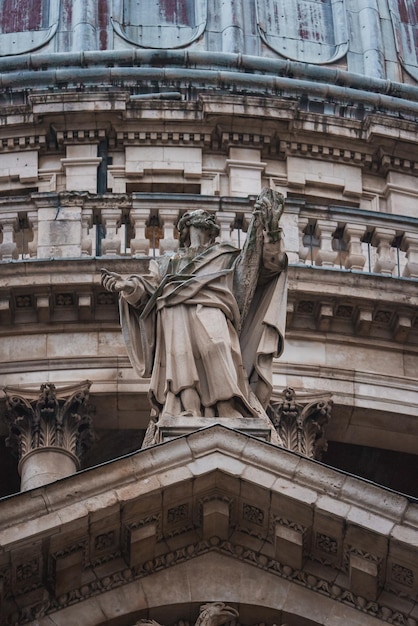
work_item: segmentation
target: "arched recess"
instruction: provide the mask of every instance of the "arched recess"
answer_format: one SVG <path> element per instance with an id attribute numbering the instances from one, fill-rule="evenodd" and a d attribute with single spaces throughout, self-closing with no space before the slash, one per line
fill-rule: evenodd
<path id="1" fill-rule="evenodd" d="M 157 0 L 147 3 L 136 0 L 121 0 L 118 13 L 119 17 L 112 18 L 112 24 L 116 33 L 125 40 L 132 44 L 146 48 L 163 49 L 181 48 L 190 44 L 201 36 L 205 29 L 207 18 L 207 0 Z"/>
<path id="2" fill-rule="evenodd" d="M 348 32 L 346 18 L 345 0 L 295 0 L 291 2 L 287 0 L 256 0 L 256 9 L 257 25 L 261 37 L 267 45 L 281 55 L 289 59 L 317 64 L 329 64 L 341 58 L 348 52 Z"/>
<path id="3" fill-rule="evenodd" d="M 0 56 L 7 56 L 26 53 L 38 49 L 50 41 L 57 31 L 59 18 L 60 6 L 60 0 L 18 0 L 0 0 Z"/>
<path id="4" fill-rule="evenodd" d="M 418 6 L 416 0 L 389 0 L 389 5 L 397 52 L 399 60 L 406 71 L 416 80 L 418 80 Z"/>
<path id="5" fill-rule="evenodd" d="M 52 613 L 39 621 L 39 626 L 46 626 L 51 623 L 64 624 L 82 624 L 86 626 L 134 626 L 139 619 L 154 620 L 165 626 L 171 626 L 179 620 L 186 620 L 193 626 L 201 604 L 222 601 L 238 610 L 240 623 L 252 626 L 263 623 L 267 626 L 286 624 L 290 626 L 323 626 L 331 624 L 355 624 L 359 626 L 377 626 L 382 623 L 371 615 L 323 593 L 326 586 L 333 587 L 324 582 L 319 592 L 313 591 L 311 577 L 306 577 L 306 581 L 294 582 L 291 577 L 284 578 L 273 573 L 264 568 L 244 561 L 251 554 L 250 549 L 238 558 L 211 551 L 155 571 L 130 582 L 120 580 L 117 586 L 107 591 L 103 587 L 100 594 L 95 593 L 81 602 L 68 605 L 57 613 Z M 144 572 L 148 569 L 145 562 Z"/>

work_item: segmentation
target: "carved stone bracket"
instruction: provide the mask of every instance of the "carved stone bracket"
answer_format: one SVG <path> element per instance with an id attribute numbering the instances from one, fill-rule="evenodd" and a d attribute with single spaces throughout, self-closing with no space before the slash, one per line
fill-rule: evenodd
<path id="1" fill-rule="evenodd" d="M 24 490 L 47 483 L 75 472 L 79 467 L 80 459 L 93 441 L 92 420 L 88 414 L 86 405 L 89 396 L 90 380 L 58 390 L 51 382 L 41 385 L 40 392 L 35 394 L 33 390 L 9 387 L 4 388 L 6 403 L 6 413 L 5 417 L 10 433 L 7 444 L 15 450 L 19 459 L 19 470 L 22 481 L 20 489 Z"/>
<path id="2" fill-rule="evenodd" d="M 297 400 L 295 390 L 290 387 L 283 390 L 281 400 L 271 402 L 269 414 L 275 428 L 282 441 L 285 448 L 298 452 L 310 458 L 319 459 L 327 444 L 325 437 L 326 427 L 331 417 L 332 403 L 331 394 L 311 395 Z"/>

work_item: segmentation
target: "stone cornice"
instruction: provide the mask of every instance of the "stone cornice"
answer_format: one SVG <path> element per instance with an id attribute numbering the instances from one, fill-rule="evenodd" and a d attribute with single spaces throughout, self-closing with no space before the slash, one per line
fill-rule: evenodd
<path id="1" fill-rule="evenodd" d="M 371 337 L 403 344 L 407 342 L 412 346 L 418 344 L 418 304 L 417 281 L 413 279 L 383 277 L 375 274 L 327 269 L 301 265 L 293 265 L 289 269 L 288 330 L 343 333 L 350 337 L 359 337 L 367 341 Z M 122 274 L 148 273 L 148 259 L 116 258 L 109 257 L 73 260 L 53 260 L 54 272 L 51 276 L 51 262 L 38 260 L 1 264 L 0 289 L 0 317 L 4 329 L 11 325 L 26 324 L 50 324 L 54 322 L 118 322 L 117 297 L 105 292 L 100 284 L 100 270 L 103 266 Z"/>
<path id="2" fill-rule="evenodd" d="M 4 123 L 0 133 L 0 151 L 21 151 L 27 149 L 44 150 L 47 146 L 47 132 L 51 120 L 59 145 L 71 143 L 96 143 L 105 137 L 110 138 L 110 143 L 140 145 L 195 144 L 211 150 L 221 145 L 233 145 L 236 137 L 245 145 L 250 140 L 251 145 L 283 155 L 296 155 L 353 164 L 384 173 L 393 169 L 413 174 L 417 167 L 417 154 L 415 149 L 416 122 L 390 116 L 390 125 L 386 115 L 362 111 L 363 121 L 349 116 L 340 117 L 338 105 L 329 102 L 314 114 L 306 104 L 301 104 L 297 95 L 291 91 L 286 99 L 275 94 L 268 97 L 261 95 L 215 95 L 202 92 L 197 101 L 131 100 L 127 89 L 112 93 L 99 91 L 92 86 L 90 93 L 59 92 L 29 95 L 26 106 L 15 107 L 1 106 L 0 116 Z M 90 114 L 93 110 L 101 123 L 80 129 L 77 114 Z M 340 147 L 324 142 L 323 133 L 340 138 L 344 146 Z M 22 130 L 34 120 L 41 122 L 39 133 Z M 225 116 L 234 116 L 234 133 L 230 133 L 225 121 Z M 389 143 L 384 152 L 381 147 L 382 138 Z M 70 112 L 74 116 L 74 123 L 64 117 Z M 124 127 L 120 127 L 120 115 L 125 119 Z M 248 120 L 251 120 L 252 133 L 248 133 Z M 136 129 L 138 119 L 142 122 L 141 130 Z M 197 132 L 195 123 L 204 124 Z M 186 133 L 184 126 L 189 121 L 190 125 Z M 156 111 L 159 121 L 156 125 Z"/>
<path id="3" fill-rule="evenodd" d="M 329 286 L 338 285 L 338 294 L 346 297 L 375 301 L 390 302 L 409 304 L 414 307 L 418 306 L 417 279 L 388 277 L 370 273 L 316 267 L 300 264 L 296 264 L 289 267 L 289 287 L 291 292 L 300 293 L 307 292 L 313 294 L 329 293 Z M 53 265 L 53 276 L 60 276 L 60 282 L 73 286 L 100 284 L 100 270 L 104 265 L 111 266 L 112 271 L 124 273 L 147 273 L 149 257 L 138 258 L 124 257 L 95 257 L 75 259 L 38 259 L 4 263 L 0 263 L 0 289 L 30 286 L 54 286 L 55 282 L 51 278 L 51 261 Z"/>
<path id="4" fill-rule="evenodd" d="M 418 531 L 418 504 L 414 499 L 336 470 L 292 452 L 218 425 L 214 425 L 186 436 L 133 453 L 33 491 L 29 494 L 18 494 L 0 500 L 0 542 L 3 546 L 23 540 L 30 519 L 37 517 L 41 529 L 42 521 L 46 515 L 43 531 L 47 529 L 55 512 L 65 508 L 77 507 L 77 504 L 108 492 L 112 501 L 119 489 L 131 484 L 129 496 L 131 498 L 153 491 L 160 486 L 159 481 L 150 480 L 161 472 L 175 472 L 169 479 L 169 483 L 218 470 L 229 473 L 231 468 L 227 459 L 235 459 L 238 477 L 240 468 L 251 482 L 265 474 L 272 474 L 268 484 L 273 485 L 279 476 L 291 481 L 293 485 L 313 489 L 311 503 L 323 496 L 333 496 L 342 504 L 378 515 L 387 520 L 390 530 L 397 524 L 405 524 Z M 104 505 L 102 500 L 92 500 L 90 511 L 99 509 Z M 175 470 L 179 467 L 188 470 L 176 476 Z M 206 459 L 204 468 L 197 462 L 202 456 Z M 67 504 L 71 493 L 71 504 Z M 371 524 L 371 532 L 376 530 Z M 139 475 L 142 481 L 136 482 Z M 272 450 L 270 454 L 266 446 Z"/>

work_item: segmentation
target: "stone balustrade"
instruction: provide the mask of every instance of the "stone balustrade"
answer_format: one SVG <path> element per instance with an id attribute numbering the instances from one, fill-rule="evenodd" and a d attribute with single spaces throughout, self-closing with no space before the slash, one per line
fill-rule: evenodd
<path id="1" fill-rule="evenodd" d="M 29 259 L 56 259 L 88 257 L 117 257 L 124 256 L 139 258 L 173 252 L 178 248 L 176 225 L 181 214 L 197 205 L 216 213 L 221 229 L 220 238 L 237 246 L 243 245 L 251 215 L 253 198 L 221 198 L 213 196 L 154 194 L 112 194 L 98 195 L 82 192 L 78 193 L 33 193 L 29 202 L 25 199 L 13 199 L 0 205 L 0 262 L 16 262 Z M 418 223 L 412 218 L 352 209 L 302 205 L 296 201 L 289 199 L 281 222 L 290 264 L 378 274 L 395 277 L 418 278 Z"/>

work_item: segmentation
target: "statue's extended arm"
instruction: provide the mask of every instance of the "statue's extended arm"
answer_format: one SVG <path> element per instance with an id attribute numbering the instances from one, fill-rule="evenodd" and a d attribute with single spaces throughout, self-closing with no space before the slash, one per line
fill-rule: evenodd
<path id="1" fill-rule="evenodd" d="M 114 272 L 105 269 L 101 269 L 101 282 L 103 286 L 107 291 L 114 292 L 123 292 L 127 294 L 132 293 L 135 288 L 135 282 L 131 279 L 123 279 L 122 276 Z"/>
<path id="2" fill-rule="evenodd" d="M 104 288 L 109 291 L 119 293 L 120 297 L 136 308 L 141 307 L 144 305 L 148 298 L 144 287 L 144 283 L 141 277 L 132 277 L 125 279 L 117 273 L 102 269 L 101 272 L 101 282 Z"/>

